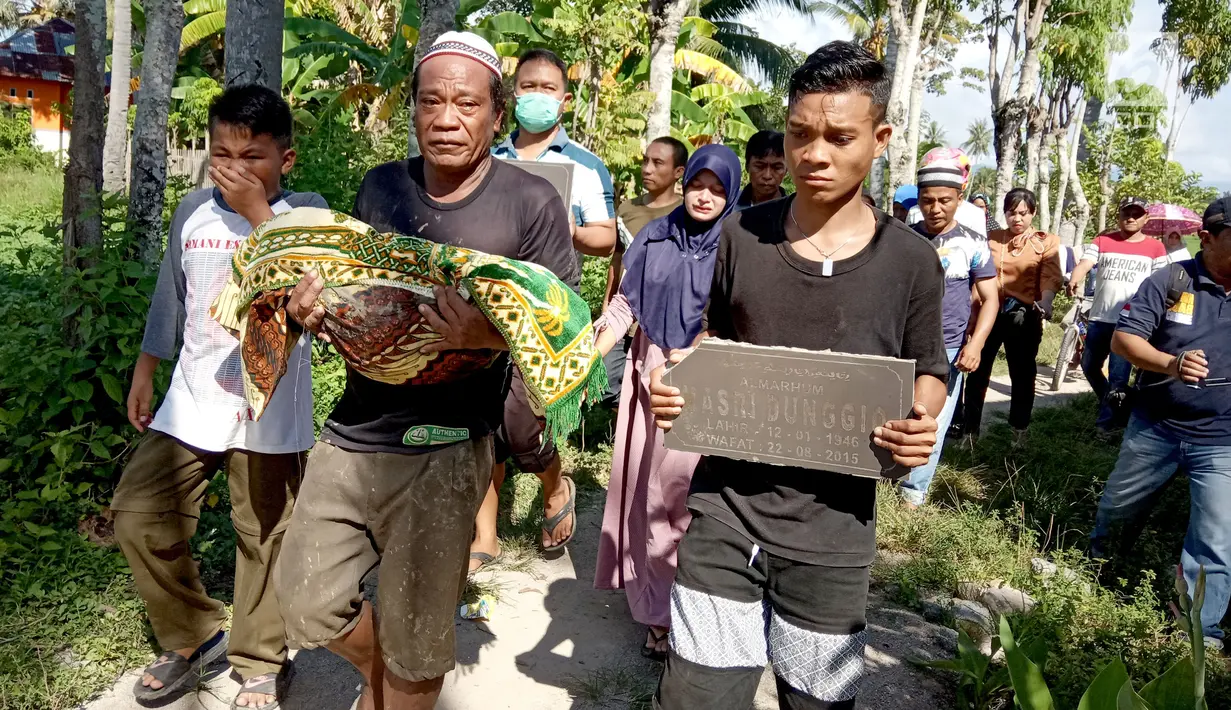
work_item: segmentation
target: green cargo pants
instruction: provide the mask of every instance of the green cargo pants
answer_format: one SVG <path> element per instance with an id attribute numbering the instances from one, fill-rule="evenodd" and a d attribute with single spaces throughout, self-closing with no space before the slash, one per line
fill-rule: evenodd
<path id="1" fill-rule="evenodd" d="M 212 637 L 227 622 L 224 604 L 209 597 L 200 580 L 198 564 L 190 555 L 189 541 L 197 529 L 201 505 L 213 474 L 226 465 L 237 546 L 233 615 L 227 660 L 243 679 L 280 671 L 287 654 L 285 631 L 271 577 L 299 487 L 306 453 L 264 454 L 235 450 L 220 453 L 197 450 L 170 436 L 151 430 L 139 443 L 121 477 L 111 506 L 115 514 L 116 537 L 129 563 L 159 645 L 165 650 L 197 646 Z"/>

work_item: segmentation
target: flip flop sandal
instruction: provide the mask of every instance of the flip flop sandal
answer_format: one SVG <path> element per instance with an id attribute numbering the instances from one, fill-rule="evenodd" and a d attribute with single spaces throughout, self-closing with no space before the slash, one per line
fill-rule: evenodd
<path id="1" fill-rule="evenodd" d="M 294 667 L 289 661 L 281 673 L 269 673 L 260 675 L 244 680 L 236 696 L 231 703 L 231 710 L 278 710 L 280 706 L 280 700 L 284 698 Z M 237 704 L 240 695 L 247 693 L 263 694 L 275 696 L 274 700 L 264 705 L 253 705 L 241 706 Z"/>
<path id="2" fill-rule="evenodd" d="M 577 529 L 577 523 L 575 507 L 576 485 L 570 477 L 563 477 L 562 481 L 569 487 L 569 497 L 564 507 L 560 512 L 544 521 L 541 527 L 542 532 L 549 537 L 553 535 L 555 530 L 562 521 L 571 515 L 573 519 L 573 528 L 569 535 L 559 543 L 543 547 L 544 551 L 562 550 L 575 536 Z"/>
<path id="3" fill-rule="evenodd" d="M 225 653 L 227 649 L 227 632 L 219 631 L 215 636 L 200 646 L 190 657 L 186 658 L 173 651 L 166 651 L 153 663 L 144 669 L 143 674 L 149 674 L 162 683 L 163 687 L 156 689 L 143 685 L 141 677 L 137 679 L 133 691 L 135 699 L 139 702 L 150 702 L 162 700 L 174 695 L 182 694 L 191 688 L 202 675 L 202 671 Z"/>
<path id="4" fill-rule="evenodd" d="M 502 551 L 493 556 L 489 553 L 481 552 L 471 552 L 469 556 L 470 560 L 476 560 L 480 562 L 479 566 L 469 572 L 472 574 L 478 572 L 489 565 L 500 561 L 503 557 Z"/>
<path id="5" fill-rule="evenodd" d="M 667 653 L 657 650 L 657 645 L 668 638 L 669 631 L 665 632 L 660 635 L 656 634 L 651 628 L 648 633 L 648 639 L 654 643 L 654 647 L 646 646 L 641 646 L 641 653 L 643 657 L 658 662 L 665 662 L 667 657 Z"/>

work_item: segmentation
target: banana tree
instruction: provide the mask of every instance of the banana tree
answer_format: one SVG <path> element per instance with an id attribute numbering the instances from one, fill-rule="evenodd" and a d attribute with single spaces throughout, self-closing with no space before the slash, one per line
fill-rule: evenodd
<path id="1" fill-rule="evenodd" d="M 708 83 L 693 87 L 686 93 L 676 90 L 672 93 L 673 136 L 695 147 L 706 144 L 727 142 L 739 145 L 745 143 L 757 130 L 754 123 L 744 111 L 746 107 L 762 104 L 768 99 L 767 95 L 757 90 L 739 92 L 719 83 Z"/>
<path id="2" fill-rule="evenodd" d="M 359 104 L 367 104 L 367 129 L 382 132 L 396 108 L 403 105 L 409 91 L 414 62 L 414 51 L 419 39 L 420 11 L 418 0 L 401 0 L 399 20 L 383 37 L 384 45 L 375 45 L 330 21 L 312 17 L 298 16 L 288 17 L 284 26 L 287 34 L 296 38 L 284 53 L 288 60 L 302 60 L 303 71 L 316 76 L 292 84 L 305 91 L 331 64 L 323 58 L 336 56 L 356 68 L 359 76 L 333 98 L 331 107 L 352 107 Z M 463 0 L 455 16 L 458 27 L 464 27 L 466 20 L 484 6 L 488 0 Z M 323 98 L 323 93 L 304 93 L 305 100 Z"/>

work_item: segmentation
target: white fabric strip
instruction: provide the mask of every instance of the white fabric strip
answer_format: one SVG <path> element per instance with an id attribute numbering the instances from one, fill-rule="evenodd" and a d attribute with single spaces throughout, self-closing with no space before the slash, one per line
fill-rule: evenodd
<path id="1" fill-rule="evenodd" d="M 766 647 L 767 607 L 764 602 L 741 602 L 710 595 L 676 584 L 672 587 L 670 645 L 676 654 L 688 661 L 711 668 L 762 668 L 769 662 Z"/>
<path id="2" fill-rule="evenodd" d="M 866 630 L 850 635 L 838 635 L 818 633 L 795 626 L 773 613 L 769 626 L 769 652 L 775 673 L 792 687 L 822 701 L 837 702 L 853 698 L 858 690 L 864 670 L 864 652 L 866 641 Z"/>

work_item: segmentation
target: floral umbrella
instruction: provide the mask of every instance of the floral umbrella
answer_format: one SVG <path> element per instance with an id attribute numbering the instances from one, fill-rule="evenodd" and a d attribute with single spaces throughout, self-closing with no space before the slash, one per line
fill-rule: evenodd
<path id="1" fill-rule="evenodd" d="M 1177 205 L 1157 203 L 1150 205 L 1147 209 L 1148 220 L 1143 229 L 1144 233 L 1152 236 L 1163 237 L 1172 232 L 1176 232 L 1182 235 L 1193 234 L 1201 230 L 1202 220 L 1193 210 Z"/>

